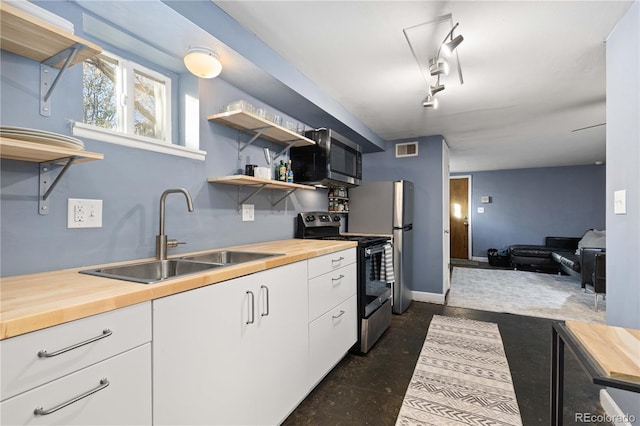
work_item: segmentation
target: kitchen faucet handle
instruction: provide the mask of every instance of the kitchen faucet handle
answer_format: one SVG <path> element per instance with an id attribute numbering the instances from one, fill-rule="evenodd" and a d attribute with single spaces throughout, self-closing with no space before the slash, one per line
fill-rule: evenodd
<path id="1" fill-rule="evenodd" d="M 167 248 L 175 248 L 180 244 L 188 244 L 185 242 L 180 242 L 174 239 L 170 239 L 172 240 L 167 240 Z"/>

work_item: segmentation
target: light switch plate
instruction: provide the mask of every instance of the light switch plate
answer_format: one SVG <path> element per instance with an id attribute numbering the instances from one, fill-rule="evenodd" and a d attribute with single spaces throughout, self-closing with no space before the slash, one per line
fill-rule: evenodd
<path id="1" fill-rule="evenodd" d="M 68 198 L 67 225 L 68 228 L 102 228 L 102 200 L 88 199 L 76 199 Z"/>
<path id="2" fill-rule="evenodd" d="M 614 192 L 614 214 L 619 215 L 626 214 L 626 190 L 619 190 Z"/>
<path id="3" fill-rule="evenodd" d="M 242 221 L 254 221 L 254 205 L 252 204 L 242 204 Z"/>
<path id="4" fill-rule="evenodd" d="M 477 209 L 477 213 L 482 214 L 485 212 L 485 208 L 483 207 L 478 207 Z"/>

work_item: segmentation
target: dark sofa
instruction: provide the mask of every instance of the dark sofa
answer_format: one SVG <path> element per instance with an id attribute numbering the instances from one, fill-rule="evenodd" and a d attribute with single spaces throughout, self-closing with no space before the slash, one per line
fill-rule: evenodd
<path id="1" fill-rule="evenodd" d="M 552 253 L 554 252 L 569 254 L 576 251 L 581 238 L 567 237 L 545 237 L 545 245 L 510 245 L 509 250 L 511 257 L 511 266 L 515 269 L 527 269 L 540 270 L 548 272 L 560 272 L 560 264 L 552 258 Z"/>
<path id="2" fill-rule="evenodd" d="M 575 277 L 581 281 L 582 289 L 588 284 L 593 285 L 596 268 L 596 254 L 605 252 L 604 248 L 581 247 L 577 255 L 579 243 L 583 238 L 567 237 L 546 237 L 544 245 L 510 245 L 511 265 L 514 269 L 531 269 L 549 272 L 562 272 Z"/>

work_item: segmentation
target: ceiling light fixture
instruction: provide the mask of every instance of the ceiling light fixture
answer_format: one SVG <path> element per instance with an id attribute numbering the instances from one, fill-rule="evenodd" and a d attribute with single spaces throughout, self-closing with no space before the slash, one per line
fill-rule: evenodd
<path id="1" fill-rule="evenodd" d="M 435 97 L 430 94 L 423 100 L 422 104 L 424 108 L 425 107 L 430 107 L 436 109 L 438 108 L 438 101 Z"/>
<path id="2" fill-rule="evenodd" d="M 216 53 L 209 49 L 204 47 L 190 47 L 184 57 L 184 63 L 187 69 L 193 74 L 201 78 L 213 78 L 219 75 L 222 69 L 222 65 Z"/>
<path id="3" fill-rule="evenodd" d="M 464 39 L 462 35 L 457 36 L 451 40 L 443 44 L 441 48 L 443 54 L 448 57 L 452 54 L 455 49 Z M 451 35 L 452 37 L 452 33 L 450 33 Z M 458 25 L 457 23 L 456 26 Z"/>
<path id="4" fill-rule="evenodd" d="M 431 76 L 442 75 L 440 74 L 447 75 L 449 71 L 449 66 L 445 59 L 441 58 L 431 58 L 429 61 L 429 69 Z"/>
<path id="5" fill-rule="evenodd" d="M 453 33 L 459 24 L 460 23 L 456 23 L 447 34 L 438 48 L 436 55 L 429 60 L 429 72 L 431 76 L 437 76 L 437 80 L 435 85 L 429 85 L 429 93 L 422 103 L 423 107 L 431 107 L 437 110 L 438 104 L 438 100 L 433 96 L 437 93 L 445 89 L 445 85 L 440 83 L 440 79 L 441 75 L 447 75 L 449 71 L 449 66 L 446 60 L 440 57 L 441 52 L 446 56 L 450 56 L 457 47 L 464 39 L 462 35 L 459 35 L 454 38 Z M 460 72 L 458 64 L 458 71 Z M 462 76 L 461 78 L 461 85 L 462 83 Z"/>
<path id="6" fill-rule="evenodd" d="M 430 93 L 433 95 L 445 89 L 445 85 L 444 84 L 440 84 L 439 80 L 436 84 L 437 85 L 430 86 Z"/>

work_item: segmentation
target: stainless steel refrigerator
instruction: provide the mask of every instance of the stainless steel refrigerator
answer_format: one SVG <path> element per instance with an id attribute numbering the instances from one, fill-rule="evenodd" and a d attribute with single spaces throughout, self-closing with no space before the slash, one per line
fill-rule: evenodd
<path id="1" fill-rule="evenodd" d="M 399 314 L 405 311 L 411 302 L 411 296 L 413 272 L 413 231 L 414 187 L 412 182 L 404 180 L 384 182 L 369 182 L 349 189 L 349 202 L 348 233 L 362 233 L 393 236 L 395 281 L 393 289 L 393 312 Z"/>

